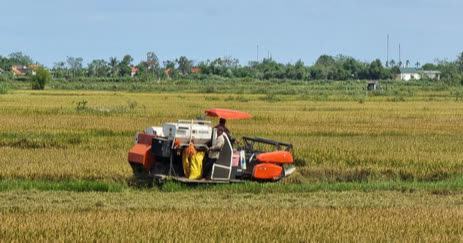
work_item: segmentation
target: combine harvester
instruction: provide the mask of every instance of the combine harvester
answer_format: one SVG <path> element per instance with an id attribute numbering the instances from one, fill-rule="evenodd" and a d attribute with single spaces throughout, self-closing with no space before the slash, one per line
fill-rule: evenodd
<path id="1" fill-rule="evenodd" d="M 294 172 L 295 168 L 289 165 L 293 164 L 292 144 L 279 142 L 260 138 L 242 137 L 243 145 L 235 149 L 224 131 L 223 135 L 225 143 L 217 161 L 213 164 L 210 178 L 201 179 L 202 161 L 208 159 L 205 151 L 217 137 L 216 130 L 211 127 L 211 121 L 205 120 L 205 116 L 218 117 L 225 120 L 247 118 L 253 117 L 243 112 L 225 109 L 210 109 L 205 111 L 205 115 L 197 120 L 179 120 L 175 123 L 164 123 L 162 127 L 149 127 L 143 132 L 136 133 L 135 145 L 128 154 L 128 160 L 137 179 L 146 180 L 171 178 L 178 181 L 188 183 L 219 183 L 242 182 L 246 180 L 275 181 L 287 176 Z M 186 150 L 193 146 L 200 156 L 193 158 L 201 161 L 191 164 L 185 164 Z"/>

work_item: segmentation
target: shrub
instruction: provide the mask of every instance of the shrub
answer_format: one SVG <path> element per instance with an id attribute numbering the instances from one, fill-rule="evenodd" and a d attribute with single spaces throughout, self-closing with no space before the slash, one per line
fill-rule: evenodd
<path id="1" fill-rule="evenodd" d="M 36 69 L 36 71 L 35 75 L 31 75 L 29 78 L 31 82 L 32 88 L 32 89 L 37 90 L 42 90 L 45 88 L 45 84 L 51 80 L 51 76 L 50 72 L 43 67 L 40 67 Z"/>
<path id="2" fill-rule="evenodd" d="M 0 75 L 0 82 L 7 81 L 9 80 L 7 79 L 9 79 L 7 75 L 1 74 Z"/>
<path id="3" fill-rule="evenodd" d="M 216 90 L 215 86 L 208 86 L 204 88 L 202 92 L 205 93 L 215 93 L 216 91 Z"/>
<path id="4" fill-rule="evenodd" d="M 88 101 L 86 100 L 81 100 L 83 101 L 78 101 L 76 105 L 76 110 L 79 112 L 87 109 L 87 107 Z"/>
<path id="5" fill-rule="evenodd" d="M 7 94 L 8 92 L 8 88 L 6 84 L 4 83 L 0 83 L 0 94 Z"/>

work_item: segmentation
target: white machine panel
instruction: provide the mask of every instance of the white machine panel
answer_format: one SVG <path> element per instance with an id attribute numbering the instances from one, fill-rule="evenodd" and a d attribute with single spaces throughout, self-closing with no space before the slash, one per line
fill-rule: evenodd
<path id="1" fill-rule="evenodd" d="M 163 127 L 153 127 L 155 126 L 146 128 L 145 133 L 150 135 L 159 136 L 164 136 L 163 131 Z"/>
<path id="2" fill-rule="evenodd" d="M 163 123 L 163 132 L 166 137 L 171 140 L 175 139 L 179 139 L 182 145 L 188 145 L 191 139 L 196 146 L 202 146 L 207 144 L 211 139 L 212 131 L 210 123 L 204 124 L 198 124 L 201 123 L 197 121 L 193 121 L 190 123 L 183 123 L 184 121 L 181 123 Z"/>

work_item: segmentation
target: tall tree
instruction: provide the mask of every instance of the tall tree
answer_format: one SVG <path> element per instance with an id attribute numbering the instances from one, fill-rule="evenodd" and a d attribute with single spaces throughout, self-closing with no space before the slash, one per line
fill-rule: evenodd
<path id="1" fill-rule="evenodd" d="M 33 64 L 33 61 L 29 56 L 25 55 L 21 52 L 12 52 L 14 53 L 10 53 L 9 56 L 10 60 L 15 64 L 27 65 L 32 64 Z"/>
<path id="2" fill-rule="evenodd" d="M 163 63 L 163 64 L 166 70 L 167 69 L 175 69 L 175 61 L 165 60 Z"/>
<path id="3" fill-rule="evenodd" d="M 371 79 L 375 79 L 376 80 L 382 78 L 384 71 L 384 69 L 380 60 L 378 59 L 376 59 L 376 60 L 371 63 L 370 62 L 369 71 L 369 75 Z"/>
<path id="4" fill-rule="evenodd" d="M 344 69 L 342 70 L 346 71 L 347 76 L 351 76 L 348 78 L 355 78 L 355 79 L 359 78 L 359 74 L 360 74 L 362 70 L 362 66 L 361 65 L 358 61 L 351 57 L 348 57 L 343 60 L 339 60 L 340 64 L 341 67 L 338 69 Z"/>
<path id="5" fill-rule="evenodd" d="M 336 72 L 336 61 L 332 56 L 326 55 L 321 55 L 317 60 L 315 64 L 316 68 L 311 69 L 312 78 L 316 77 L 322 79 L 333 79 Z"/>
<path id="6" fill-rule="evenodd" d="M 11 69 L 12 65 L 16 64 L 9 58 L 0 56 L 0 68 L 5 71 L 7 71 Z"/>
<path id="7" fill-rule="evenodd" d="M 146 64 L 148 72 L 156 72 L 157 68 L 158 70 L 160 65 L 158 58 L 154 52 L 149 52 L 148 51 L 147 56 Z"/>
<path id="8" fill-rule="evenodd" d="M 420 66 L 420 62 L 418 60 L 415 64 L 416 68 L 419 68 Z"/>
<path id="9" fill-rule="evenodd" d="M 105 60 L 101 59 L 94 59 L 90 64 L 89 62 L 88 67 L 89 75 L 91 76 L 104 77 L 109 73 L 110 69 L 108 65 Z"/>
<path id="10" fill-rule="evenodd" d="M 110 67 L 112 76 L 114 77 L 117 76 L 118 72 L 118 68 L 119 62 L 116 57 L 110 57 L 109 60 L 108 64 Z"/>
<path id="11" fill-rule="evenodd" d="M 181 56 L 180 58 L 176 60 L 176 61 L 178 65 L 178 69 L 182 75 L 186 75 L 190 73 L 191 73 L 192 61 L 187 59 L 185 56 Z"/>
<path id="12" fill-rule="evenodd" d="M 461 74 L 462 72 L 463 74 L 463 52 L 461 52 L 459 56 L 457 58 L 456 63 L 458 68 Z"/>
<path id="13" fill-rule="evenodd" d="M 435 70 L 437 69 L 436 65 L 435 65 L 431 63 L 427 63 L 423 65 L 422 64 L 422 69 L 425 70 Z"/>
<path id="14" fill-rule="evenodd" d="M 121 61 L 118 66 L 119 66 L 119 72 L 120 76 L 128 76 L 131 74 L 131 70 L 133 59 L 130 55 L 125 55 Z"/>
<path id="15" fill-rule="evenodd" d="M 69 68 L 72 72 L 74 78 L 75 77 L 77 72 L 78 71 L 83 68 L 82 67 L 83 58 L 79 57 L 75 58 L 76 57 L 70 57 L 68 56 L 66 61 L 69 66 Z"/>
<path id="16" fill-rule="evenodd" d="M 329 66 L 334 66 L 335 64 L 335 60 L 332 56 L 326 55 L 321 55 L 317 60 L 315 64 L 316 65 L 328 67 Z"/>
<path id="17" fill-rule="evenodd" d="M 55 62 L 52 71 L 53 69 L 53 77 L 56 78 L 62 78 L 66 77 L 67 72 L 66 67 L 66 63 L 63 61 L 58 61 L 60 62 Z"/>

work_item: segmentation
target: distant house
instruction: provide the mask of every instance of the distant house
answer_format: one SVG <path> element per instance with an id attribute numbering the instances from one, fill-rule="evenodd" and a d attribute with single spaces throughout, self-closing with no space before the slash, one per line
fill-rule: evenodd
<path id="1" fill-rule="evenodd" d="M 428 70 L 423 70 L 420 68 L 399 68 L 399 72 L 396 79 L 400 80 L 404 80 L 407 81 L 411 79 L 420 80 L 422 77 L 422 75 L 426 75 L 429 79 L 440 80 L 440 76 L 441 72 L 440 71 Z"/>
<path id="2" fill-rule="evenodd" d="M 13 65 L 11 69 L 11 70 L 15 76 L 25 76 L 28 74 L 29 70 L 31 70 L 31 74 L 34 75 L 35 75 L 35 69 L 39 68 L 38 67 L 38 65 L 34 65 L 30 64 L 32 65 Z"/>
<path id="3" fill-rule="evenodd" d="M 367 84 L 367 90 L 369 91 L 378 89 L 377 88 L 377 82 L 375 81 L 369 81 Z"/>
<path id="4" fill-rule="evenodd" d="M 171 70 L 170 68 L 167 68 L 164 72 L 169 80 L 170 79 L 171 79 L 169 74 Z"/>
<path id="5" fill-rule="evenodd" d="M 199 73 L 200 72 L 200 68 L 191 68 L 191 73 Z"/>
<path id="6" fill-rule="evenodd" d="M 134 77 L 135 76 L 137 71 L 138 71 L 138 68 L 136 67 L 131 67 L 131 77 Z"/>

